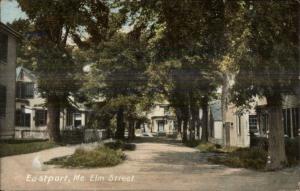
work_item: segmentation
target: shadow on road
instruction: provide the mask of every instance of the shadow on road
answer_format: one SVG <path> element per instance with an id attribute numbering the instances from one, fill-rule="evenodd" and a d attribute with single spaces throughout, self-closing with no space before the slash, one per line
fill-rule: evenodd
<path id="1" fill-rule="evenodd" d="M 156 164 L 157 165 L 154 165 L 150 168 L 144 168 L 143 171 L 150 172 L 163 172 L 161 171 L 175 173 L 177 172 L 180 173 L 194 174 L 213 173 L 224 171 L 223 170 L 227 168 L 226 167 L 221 165 L 215 165 L 207 161 L 207 157 L 211 157 L 215 154 L 211 153 L 203 153 L 196 151 L 186 152 L 178 151 L 168 151 L 166 152 L 156 152 L 154 156 L 154 157 L 150 160 Z"/>
<path id="2" fill-rule="evenodd" d="M 135 143 L 157 143 L 170 144 L 178 146 L 183 146 L 182 142 L 180 141 L 182 140 L 177 140 L 173 138 L 163 137 L 136 137 L 134 141 L 132 142 Z"/>

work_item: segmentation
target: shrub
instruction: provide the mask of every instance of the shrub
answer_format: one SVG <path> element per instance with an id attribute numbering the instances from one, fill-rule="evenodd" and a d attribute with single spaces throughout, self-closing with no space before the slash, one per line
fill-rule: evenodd
<path id="1" fill-rule="evenodd" d="M 83 129 L 73 129 L 71 130 L 62 130 L 61 133 L 62 142 L 60 143 L 65 144 L 76 144 L 83 143 L 84 141 L 84 133 Z"/>
<path id="2" fill-rule="evenodd" d="M 184 143 L 185 146 L 190 147 L 196 147 L 202 142 L 199 140 L 194 140 L 190 141 L 191 140 L 187 141 Z"/>
<path id="3" fill-rule="evenodd" d="M 255 148 L 241 148 L 234 151 L 224 156 L 220 157 L 213 158 L 209 158 L 209 161 L 217 164 L 221 164 L 232 167 L 237 168 L 248 168 L 253 169 L 260 170 L 264 169 L 267 161 L 267 153 L 265 150 L 258 147 L 253 147 Z"/>
<path id="4" fill-rule="evenodd" d="M 179 133 L 174 133 L 170 134 L 167 134 L 167 138 L 173 138 L 173 139 L 177 138 L 178 134 Z"/>
<path id="5" fill-rule="evenodd" d="M 105 146 L 111 149 L 116 150 L 120 149 L 124 151 L 128 150 L 131 151 L 135 150 L 136 149 L 136 145 L 131 143 L 124 143 L 123 141 L 117 140 L 119 141 L 111 142 L 104 143 Z"/>
<path id="6" fill-rule="evenodd" d="M 203 144 L 200 143 L 197 147 L 197 149 L 198 149 L 202 152 L 216 152 L 218 151 L 216 145 L 211 143 L 207 143 Z"/>
<path id="7" fill-rule="evenodd" d="M 50 142 L 46 140 L 4 140 L 0 142 L 0 157 L 15 155 L 22 154 L 30 153 L 39 151 L 52 148 L 58 146 L 56 143 Z"/>
<path id="8" fill-rule="evenodd" d="M 251 148 L 252 147 L 258 147 L 265 150 L 268 150 L 268 139 L 265 137 L 260 137 L 252 136 L 250 139 Z"/>
<path id="9" fill-rule="evenodd" d="M 299 139 L 286 139 L 285 141 L 285 145 L 286 153 L 289 165 L 294 165 L 299 163 L 300 157 L 300 156 Z"/>
<path id="10" fill-rule="evenodd" d="M 122 150 L 126 151 L 126 150 L 130 151 L 134 151 L 136 149 L 136 145 L 131 143 L 127 143 L 123 144 Z"/>
<path id="11" fill-rule="evenodd" d="M 267 160 L 267 156 L 268 142 L 266 138 L 256 138 L 255 141 L 255 147 L 234 149 L 230 151 L 231 148 L 227 149 L 221 149 L 229 151 L 225 156 L 221 156 L 213 158 L 209 158 L 209 161 L 217 164 L 221 164 L 232 167 L 243 168 L 248 168 L 252 169 L 261 170 L 265 168 Z M 287 138 L 285 141 L 286 154 L 289 166 L 293 166 L 299 164 L 300 156 L 299 139 L 291 139 Z M 212 150 L 208 146 L 202 145 L 207 151 Z M 201 145 L 197 146 L 200 147 Z"/>
<path id="12" fill-rule="evenodd" d="M 122 145 L 125 143 L 123 141 L 117 140 L 118 141 L 108 142 L 104 143 L 104 146 L 114 150 L 117 150 L 122 148 Z"/>
<path id="13" fill-rule="evenodd" d="M 125 159 L 125 155 L 119 150 L 115 150 L 105 147 L 98 147 L 95 149 L 91 150 L 87 150 L 80 148 L 76 149 L 73 155 L 51 159 L 50 161 L 46 162 L 45 163 L 45 164 L 52 165 L 58 165 L 64 167 L 77 167 L 81 168 L 86 167 L 90 168 L 95 167 L 105 167 L 114 166 L 120 163 Z"/>

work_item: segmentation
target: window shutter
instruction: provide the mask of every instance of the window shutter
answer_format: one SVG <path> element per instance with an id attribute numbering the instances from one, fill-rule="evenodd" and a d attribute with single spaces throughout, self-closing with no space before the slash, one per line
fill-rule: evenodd
<path id="1" fill-rule="evenodd" d="M 22 98 L 21 95 L 21 82 L 16 82 L 16 98 Z"/>
<path id="2" fill-rule="evenodd" d="M 6 34 L 0 33 L 0 63 L 3 62 L 5 62 L 6 64 L 7 60 L 7 56 L 8 52 L 7 53 L 8 46 L 7 48 L 8 44 L 8 36 Z"/>
<path id="3" fill-rule="evenodd" d="M 15 123 L 16 126 L 23 126 L 21 125 L 22 115 L 21 110 L 16 110 Z"/>
<path id="4" fill-rule="evenodd" d="M 6 87 L 1 85 L 0 86 L 0 117 L 5 117 L 6 113 Z"/>

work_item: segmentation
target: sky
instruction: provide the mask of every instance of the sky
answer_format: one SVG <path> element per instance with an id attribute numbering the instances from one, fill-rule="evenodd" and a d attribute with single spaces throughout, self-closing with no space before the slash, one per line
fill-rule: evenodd
<path id="1" fill-rule="evenodd" d="M 1 22 L 6 23 L 10 23 L 17 19 L 22 18 L 26 18 L 26 14 L 22 12 L 20 8 L 18 7 L 18 3 L 14 0 L 0 0 L 1 4 Z"/>
<path id="2" fill-rule="evenodd" d="M 1 7 L 0 5 L 1 12 L 0 10 L 1 16 L 1 22 L 6 23 L 11 23 L 15 20 L 19 19 L 20 18 L 25 18 L 27 17 L 25 13 L 21 11 L 21 10 L 18 6 L 18 4 L 16 0 L 0 0 Z M 124 32 L 128 32 L 132 30 L 132 26 L 131 26 L 126 25 L 122 27 L 121 31 Z"/>

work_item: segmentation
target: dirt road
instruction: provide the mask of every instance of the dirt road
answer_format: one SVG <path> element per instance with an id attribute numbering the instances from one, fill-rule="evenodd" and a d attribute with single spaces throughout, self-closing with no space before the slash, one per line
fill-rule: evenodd
<path id="1" fill-rule="evenodd" d="M 258 172 L 242 169 L 235 169 L 217 165 L 210 164 L 205 160 L 209 154 L 202 153 L 192 148 L 185 147 L 178 143 L 170 141 L 158 141 L 142 141 L 138 143 L 136 151 L 126 152 L 128 159 L 123 163 L 115 167 L 109 168 L 85 169 L 64 169 L 51 166 L 41 170 L 32 167 L 32 162 L 38 155 L 41 161 L 46 161 L 55 157 L 67 155 L 73 153 L 75 146 L 54 148 L 35 153 L 1 158 L 1 190 L 174 190 L 227 191 L 253 191 L 285 191 L 289 190 L 294 191 L 300 188 L 300 167 L 291 169 L 286 169 L 279 172 Z"/>

